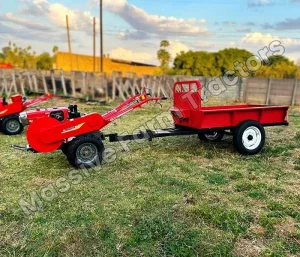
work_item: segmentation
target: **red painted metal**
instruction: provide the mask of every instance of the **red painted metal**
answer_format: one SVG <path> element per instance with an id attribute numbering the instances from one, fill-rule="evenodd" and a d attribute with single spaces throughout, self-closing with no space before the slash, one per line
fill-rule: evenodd
<path id="1" fill-rule="evenodd" d="M 37 152 L 51 152 L 57 150 L 63 142 L 80 135 L 100 130 L 108 124 L 121 117 L 133 110 L 142 106 L 151 101 L 158 102 L 162 98 L 150 97 L 146 94 L 139 94 L 132 97 L 112 110 L 103 115 L 97 113 L 93 113 L 74 119 L 65 118 L 63 122 L 53 121 L 55 119 L 49 116 L 49 109 L 39 110 L 28 112 L 27 119 L 32 121 L 27 130 L 27 139 L 30 146 Z M 57 110 L 65 110 L 65 108 L 58 108 Z"/>
<path id="2" fill-rule="evenodd" d="M 14 67 L 10 64 L 2 64 L 4 63 L 0 64 L 0 69 L 11 69 Z"/>
<path id="3" fill-rule="evenodd" d="M 64 120 L 68 119 L 68 117 L 69 109 L 66 107 L 62 107 L 58 108 L 50 108 L 44 109 L 36 108 L 36 110 L 34 110 L 26 112 L 26 116 L 28 124 L 30 124 L 34 121 L 38 119 L 46 117 L 50 117 L 50 114 L 56 111 L 62 111 Z"/>
<path id="4" fill-rule="evenodd" d="M 171 111 L 175 125 L 198 129 L 228 128 L 235 127 L 244 121 L 249 120 L 253 120 L 258 122 L 263 125 L 278 124 L 288 123 L 288 114 L 289 106 L 277 106 L 255 105 L 241 105 L 219 106 L 205 107 L 201 105 L 201 85 L 199 81 L 187 81 L 183 82 L 177 82 L 174 86 L 174 106 Z"/>
<path id="5" fill-rule="evenodd" d="M 3 98 L 0 98 L 0 119 L 9 115 L 16 114 L 18 114 L 24 111 L 28 108 L 34 105 L 44 102 L 48 100 L 53 97 L 49 94 L 47 94 L 47 95 L 39 97 L 30 101 L 24 101 L 22 96 L 20 95 L 16 95 L 11 97 L 11 103 L 6 103 Z"/>
<path id="6" fill-rule="evenodd" d="M 189 128 L 202 129 L 234 128 L 242 122 L 248 120 L 252 120 L 257 121 L 264 125 L 288 124 L 288 106 L 271 106 L 249 105 L 219 106 L 205 107 L 201 105 L 201 85 L 199 81 L 175 82 L 174 89 L 174 107 L 171 108 L 171 113 L 173 117 L 175 125 L 184 126 Z M 66 142 L 75 137 L 92 132 L 99 131 L 108 124 L 121 117 L 133 110 L 141 107 L 150 101 L 158 102 L 162 98 L 154 97 L 150 97 L 146 94 L 139 94 L 132 97 L 112 110 L 102 115 L 94 113 L 75 118 L 70 118 L 67 114 L 66 108 L 59 108 L 54 110 L 62 110 L 65 118 L 61 121 L 55 120 L 50 114 L 53 109 L 38 110 L 27 113 L 27 119 L 32 122 L 27 131 L 27 139 L 30 146 L 37 152 L 51 152 L 59 149 L 62 143 Z"/>

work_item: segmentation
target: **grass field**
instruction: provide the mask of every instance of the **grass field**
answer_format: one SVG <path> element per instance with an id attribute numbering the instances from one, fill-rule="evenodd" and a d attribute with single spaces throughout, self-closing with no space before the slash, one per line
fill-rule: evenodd
<path id="1" fill-rule="evenodd" d="M 247 157 L 241 156 L 234 151 L 230 136 L 220 143 L 202 143 L 194 136 L 157 139 L 152 142 L 132 143 L 127 148 L 119 144 L 105 143 L 117 151 L 117 157 L 115 161 L 93 170 L 89 173 L 72 170 L 63 154 L 59 152 L 45 155 L 21 152 L 11 149 L 10 144 L 26 144 L 25 133 L 19 136 L 11 137 L 0 135 L 0 256 L 254 256 L 276 257 L 287 256 L 300 256 L 300 108 L 291 110 L 290 127 L 267 128 L 267 142 L 263 152 L 257 156 Z M 163 108 L 152 104 L 129 115 L 106 129 L 111 132 L 130 133 L 141 128 L 150 119 L 167 110 L 170 104 L 164 103 Z M 29 193 L 43 195 L 42 206 L 35 214 L 28 215 L 19 207 L 19 198 L 29 201 Z M 102 113 L 113 106 L 88 106 L 82 103 L 79 107 L 85 111 L 98 110 Z M 57 190 L 62 189 L 61 182 L 65 182 L 64 190 Z M 57 105 L 55 101 L 46 106 Z"/>

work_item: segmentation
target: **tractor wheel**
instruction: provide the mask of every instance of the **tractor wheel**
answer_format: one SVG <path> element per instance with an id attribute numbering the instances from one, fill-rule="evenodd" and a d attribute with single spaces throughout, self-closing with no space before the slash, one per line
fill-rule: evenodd
<path id="1" fill-rule="evenodd" d="M 199 139 L 203 141 L 209 141 L 218 142 L 222 141 L 222 138 L 223 140 L 225 134 L 224 131 L 218 131 L 220 132 L 215 132 L 204 134 L 198 134 Z"/>
<path id="2" fill-rule="evenodd" d="M 1 129 L 4 134 L 9 135 L 15 135 L 19 134 L 23 131 L 24 127 L 23 126 L 20 122 L 19 120 L 19 116 L 17 115 L 11 115 L 4 118 L 3 119 L 1 123 Z"/>
<path id="3" fill-rule="evenodd" d="M 63 143 L 61 147 L 60 148 L 60 149 L 67 157 L 68 151 L 69 143 Z"/>
<path id="4" fill-rule="evenodd" d="M 255 121 L 246 121 L 242 123 L 241 123 L 236 129 L 234 133 L 233 140 L 234 145 L 238 152 L 244 155 L 254 155 L 260 152 L 262 149 L 265 143 L 265 131 L 263 126 L 259 123 Z"/>
<path id="5" fill-rule="evenodd" d="M 71 165 L 77 168 L 83 167 L 87 168 L 91 168 L 102 163 L 103 157 L 104 146 L 101 139 L 92 133 L 80 136 L 74 139 L 68 143 L 67 153 L 66 155 L 68 160 Z"/>

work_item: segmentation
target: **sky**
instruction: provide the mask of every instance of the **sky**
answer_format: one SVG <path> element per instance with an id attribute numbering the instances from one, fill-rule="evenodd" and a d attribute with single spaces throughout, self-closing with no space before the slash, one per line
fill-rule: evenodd
<path id="1" fill-rule="evenodd" d="M 269 46 L 275 39 L 285 47 L 285 56 L 296 62 L 300 60 L 300 0 L 162 0 L 103 0 L 103 6 L 104 52 L 114 58 L 124 59 L 153 64 L 157 64 L 156 54 L 161 40 L 169 40 L 171 44 L 169 48 L 173 58 L 181 51 L 205 51 L 214 52 L 225 48 L 234 47 L 250 50 L 255 56 L 262 49 Z M 65 15 L 69 16 L 71 34 L 72 52 L 92 56 L 93 50 L 92 25 L 94 16 L 97 20 L 97 52 L 99 56 L 99 0 L 0 0 L 0 48 L 7 46 L 10 41 L 22 47 L 30 45 L 38 53 L 51 52 L 54 45 L 58 46 L 60 51 L 68 51 Z"/>

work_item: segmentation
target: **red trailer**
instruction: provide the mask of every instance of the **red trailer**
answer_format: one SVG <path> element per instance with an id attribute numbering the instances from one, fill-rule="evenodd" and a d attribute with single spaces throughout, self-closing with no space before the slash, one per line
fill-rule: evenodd
<path id="1" fill-rule="evenodd" d="M 39 110 L 23 113 L 20 118 L 24 124 L 29 124 L 27 132 L 27 138 L 29 145 L 25 147 L 13 146 L 17 149 L 46 153 L 61 149 L 71 164 L 76 167 L 89 167 L 102 162 L 104 149 L 103 141 L 107 138 L 112 142 L 142 139 L 152 140 L 159 137 L 187 135 L 198 135 L 201 140 L 221 141 L 225 134 L 232 135 L 234 144 L 238 152 L 242 154 L 250 155 L 259 153 L 265 144 L 265 133 L 264 126 L 271 126 L 288 125 L 288 106 L 240 105 L 203 107 L 201 98 L 202 92 L 200 81 L 186 81 L 174 83 L 174 106 L 170 109 L 174 122 L 174 128 L 158 130 L 148 130 L 135 135 L 104 134 L 98 131 L 105 126 L 133 110 L 142 106 L 150 101 L 159 101 L 163 98 L 152 97 L 145 93 L 132 97 L 111 111 L 103 115 L 93 113 L 82 116 L 74 105 L 68 108 L 60 108 Z"/>

